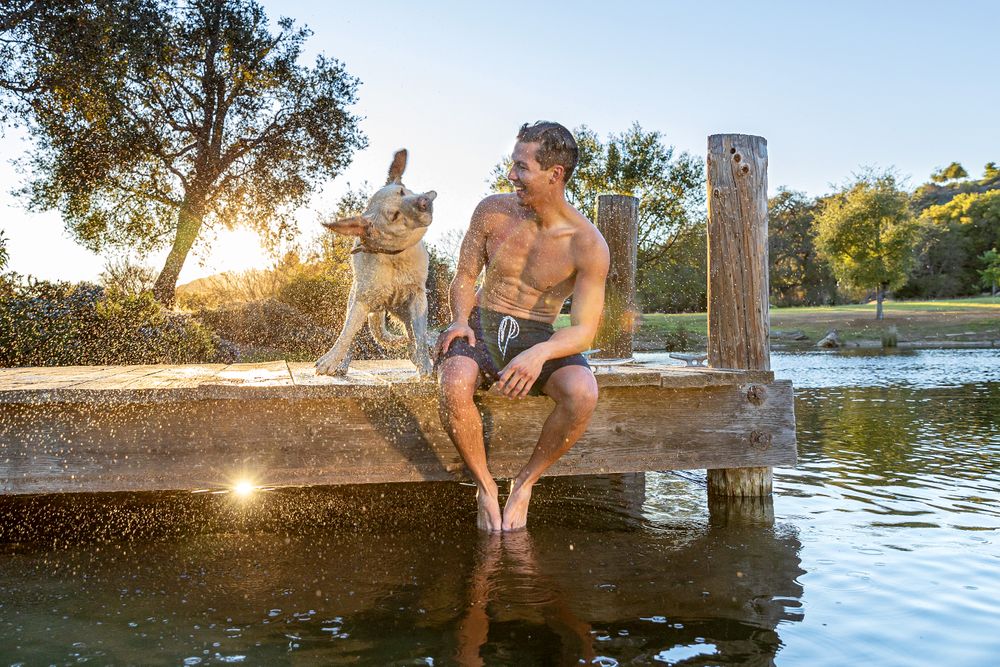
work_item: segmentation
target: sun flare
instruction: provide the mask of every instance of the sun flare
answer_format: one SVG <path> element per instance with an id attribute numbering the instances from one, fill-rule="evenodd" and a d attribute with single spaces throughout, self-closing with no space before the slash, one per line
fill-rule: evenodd
<path id="1" fill-rule="evenodd" d="M 250 480 L 244 479 L 235 483 L 232 489 L 234 494 L 240 497 L 249 497 L 257 488 Z"/>

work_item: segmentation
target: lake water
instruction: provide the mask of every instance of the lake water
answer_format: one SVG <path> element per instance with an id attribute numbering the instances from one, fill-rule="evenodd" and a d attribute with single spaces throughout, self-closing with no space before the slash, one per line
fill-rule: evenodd
<path id="1" fill-rule="evenodd" d="M 771 354 L 775 375 L 795 381 L 800 465 L 775 471 L 774 502 L 708 506 L 703 471 L 547 481 L 537 490 L 528 532 L 489 539 L 474 530 L 472 489 L 455 483 L 273 491 L 241 503 L 226 495 L 126 494 L 0 500 L 0 664 L 70 664 L 385 664 L 972 665 L 999 664 L 1000 626 L 1000 350 L 918 350 L 886 354 L 871 351 Z"/>

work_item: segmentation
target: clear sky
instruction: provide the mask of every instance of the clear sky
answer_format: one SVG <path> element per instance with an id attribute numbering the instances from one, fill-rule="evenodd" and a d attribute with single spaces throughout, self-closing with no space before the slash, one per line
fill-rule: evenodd
<path id="1" fill-rule="evenodd" d="M 381 184 L 394 149 L 408 147 L 411 161 L 404 181 L 414 190 L 438 190 L 431 241 L 450 228 L 463 227 L 485 188 L 490 167 L 511 150 L 516 129 L 525 121 L 556 120 L 572 128 L 585 123 L 602 135 L 623 130 L 634 121 L 661 132 L 676 149 L 703 156 L 708 135 L 727 131 L 763 135 L 769 142 L 769 189 L 785 186 L 819 196 L 863 166 L 895 167 L 915 185 L 925 181 L 932 170 L 957 159 L 976 177 L 988 160 L 1000 161 L 1000 85 L 995 72 L 1000 3 L 964 1 L 937 3 L 896 0 L 819 2 L 573 2 L 517 3 L 265 0 L 270 18 L 289 16 L 313 29 L 306 57 L 322 52 L 342 61 L 362 82 L 355 110 L 370 141 L 345 174 L 332 181 L 298 217 L 305 233 L 312 235 L 318 214 L 330 209 L 348 182 Z M 8 160 L 31 148 L 15 131 L 0 139 L 0 216 L 8 237 L 12 269 L 50 279 L 94 279 L 105 261 L 76 246 L 64 231 L 57 213 L 28 214 L 9 192 L 23 179 Z M 269 264 L 253 234 L 222 234 L 209 252 L 188 259 L 180 281 L 224 270 Z M 159 270 L 163 256 L 146 258 Z"/>

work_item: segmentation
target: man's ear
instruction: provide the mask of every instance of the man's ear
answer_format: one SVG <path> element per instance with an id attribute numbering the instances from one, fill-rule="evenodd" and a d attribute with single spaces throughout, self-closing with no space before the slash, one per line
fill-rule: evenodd
<path id="1" fill-rule="evenodd" d="M 394 183 L 401 184 L 401 179 L 406 167 L 407 161 L 407 149 L 401 149 L 395 153 L 393 160 L 390 166 L 386 184 L 390 184 Z"/>
<path id="2" fill-rule="evenodd" d="M 565 168 L 561 165 L 557 164 L 552 167 L 552 173 L 555 179 L 553 183 L 559 180 L 565 180 Z"/>
<path id="3" fill-rule="evenodd" d="M 371 226 L 371 222 L 360 216 L 353 216 L 355 217 L 346 218 L 335 221 L 327 221 L 320 223 L 325 227 L 337 233 L 350 236 L 361 236 L 365 234 Z"/>

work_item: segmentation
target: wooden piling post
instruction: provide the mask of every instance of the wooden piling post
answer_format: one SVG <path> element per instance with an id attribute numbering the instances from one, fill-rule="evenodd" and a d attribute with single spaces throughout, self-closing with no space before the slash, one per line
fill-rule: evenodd
<path id="1" fill-rule="evenodd" d="M 711 367 L 770 371 L 769 344 L 767 199 L 767 143 L 763 137 L 738 134 L 717 134 L 708 137 L 707 175 L 708 203 L 708 362 Z M 711 494 L 725 496 L 765 496 L 772 492 L 771 468 L 733 468 L 708 470 L 708 487 Z M 766 447 L 767 443 L 747 433 L 747 447 Z"/>
<path id="2" fill-rule="evenodd" d="M 597 226 L 608 243 L 610 255 L 610 269 L 606 285 L 605 306 L 602 321 L 593 346 L 602 350 L 594 355 L 600 358 L 631 358 L 633 351 L 633 337 L 638 318 L 636 291 L 636 277 L 638 234 L 638 198 L 626 195 L 600 195 L 598 199 Z"/>

